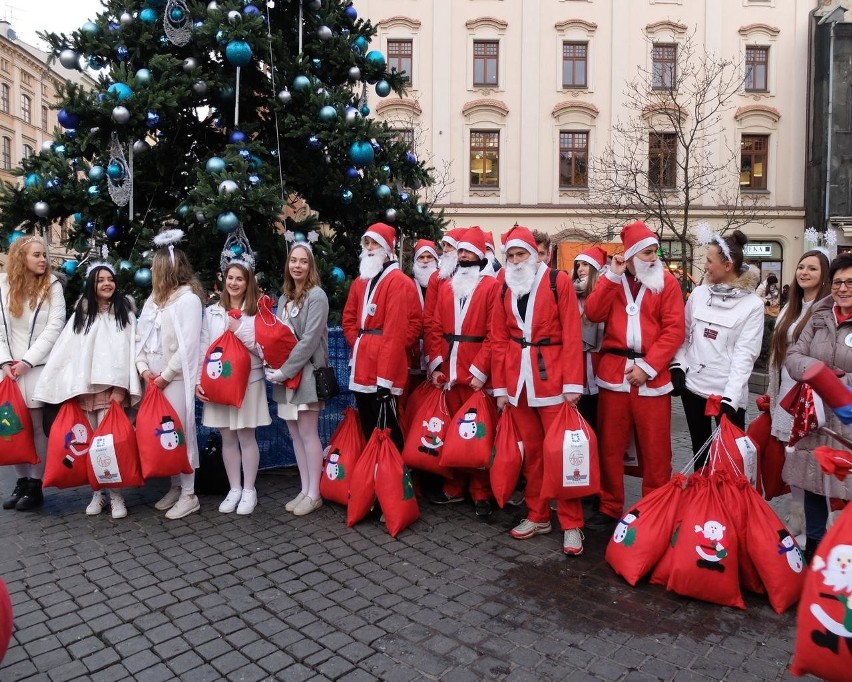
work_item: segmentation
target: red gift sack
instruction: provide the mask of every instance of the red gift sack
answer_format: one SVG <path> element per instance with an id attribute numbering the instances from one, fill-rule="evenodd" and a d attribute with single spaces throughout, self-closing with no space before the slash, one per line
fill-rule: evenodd
<path id="1" fill-rule="evenodd" d="M 439 460 L 441 466 L 448 467 L 486 469 L 490 462 L 497 418 L 496 409 L 493 398 L 480 389 L 474 392 L 451 419 L 446 438 Z"/>
<path id="2" fill-rule="evenodd" d="M 134 429 L 121 406 L 113 401 L 101 423 L 94 433 L 87 460 L 89 483 L 93 489 L 138 487 L 144 484 L 140 467 L 136 436 Z"/>
<path id="3" fill-rule="evenodd" d="M 755 444 L 759 451 L 759 485 L 758 490 L 762 490 L 766 500 L 770 500 L 789 492 L 789 488 L 782 479 L 782 471 L 785 459 L 784 444 L 771 434 L 771 415 L 767 412 L 763 412 L 749 424 L 746 434 Z"/>
<path id="4" fill-rule="evenodd" d="M 715 484 L 731 520 L 733 529 L 737 536 L 738 556 L 738 571 L 741 588 L 757 594 L 765 594 L 763 582 L 746 548 L 747 537 L 746 531 L 749 521 L 744 488 L 751 487 L 749 481 L 741 475 L 733 482 L 726 472 L 721 472 L 711 477 L 711 485 Z"/>
<path id="5" fill-rule="evenodd" d="M 375 478 L 375 492 L 382 510 L 388 532 L 394 538 L 420 517 L 420 513 L 410 472 L 397 449 L 388 436 L 380 440 Z"/>
<path id="6" fill-rule="evenodd" d="M 600 489 L 600 468 L 598 456 L 596 435 L 575 406 L 567 402 L 562 402 L 559 414 L 545 435 L 543 450 L 543 477 L 541 491 L 543 497 L 562 500 L 571 499 L 597 494 Z"/>
<path id="7" fill-rule="evenodd" d="M 33 436 L 33 428 L 30 414 L 17 383 L 0 372 L 0 465 L 21 464 L 35 464 L 40 462 L 35 450 Z"/>
<path id="8" fill-rule="evenodd" d="M 713 480 L 702 475 L 692 475 L 686 486 L 694 488 L 694 494 L 684 502 L 683 517 L 674 547 L 670 574 L 667 589 L 681 595 L 719 604 L 745 609 L 739 585 L 737 536 L 730 516 Z"/>
<path id="9" fill-rule="evenodd" d="M 180 420 L 175 416 L 175 410 L 161 390 L 150 382 L 147 387 L 136 418 L 136 436 L 143 478 L 163 477 L 184 473 L 188 474 L 194 472 L 188 457 L 184 430 Z"/>
<path id="10" fill-rule="evenodd" d="M 804 579 L 804 585 L 797 612 L 797 634 L 793 660 L 790 667 L 791 674 L 800 676 L 808 673 L 832 682 L 849 681 L 852 668 L 852 587 L 852 506 L 848 504 L 844 511 L 826 533 L 817 550 Z"/>
<path id="11" fill-rule="evenodd" d="M 359 420 L 357 411 L 352 407 L 347 407 L 344 412 L 343 418 L 333 434 L 324 452 L 323 471 L 320 482 L 320 492 L 322 498 L 346 506 L 349 501 L 350 483 L 352 479 L 356 463 L 366 444 Z"/>
<path id="12" fill-rule="evenodd" d="M 94 431 L 85 413 L 75 398 L 64 402 L 57 413 L 48 438 L 47 457 L 43 482 L 43 487 L 68 488 L 87 485 L 89 481 L 86 461 Z"/>
<path id="13" fill-rule="evenodd" d="M 502 510 L 515 490 L 523 465 L 525 450 L 524 442 L 518 430 L 514 417 L 514 408 L 508 403 L 499 417 L 496 428 L 496 432 L 489 471 L 491 490 L 497 504 Z"/>
<path id="14" fill-rule="evenodd" d="M 292 329 L 276 316 L 273 310 L 275 303 L 271 296 L 265 295 L 258 300 L 258 312 L 254 320 L 255 334 L 255 341 L 260 355 L 267 365 L 273 368 L 280 368 L 287 360 L 298 340 Z M 298 388 L 302 374 L 301 369 L 296 375 L 282 384 L 286 387 L 294 390 Z"/>
<path id="15" fill-rule="evenodd" d="M 446 403 L 446 392 L 426 383 L 427 389 L 418 401 L 419 405 L 413 411 L 414 417 L 410 423 L 403 447 L 402 457 L 406 465 L 414 469 L 425 471 L 450 478 L 453 473 L 438 462 L 445 442 L 450 421 Z"/>
<path id="16" fill-rule="evenodd" d="M 427 380 L 419 384 L 407 397 L 404 405 L 404 409 L 400 409 L 399 424 L 404 437 L 407 437 L 412 424 L 415 420 L 420 404 L 435 390 L 439 390 Z"/>
<path id="17" fill-rule="evenodd" d="M 376 500 L 376 472 L 379 456 L 384 442 L 389 440 L 389 428 L 380 429 L 376 427 L 355 465 L 350 484 L 350 493 L 347 508 L 347 526 L 352 527 L 366 516 L 372 508 Z"/>
<path id="18" fill-rule="evenodd" d="M 726 416 L 722 415 L 717 431 L 709 448 L 707 464 L 703 469 L 703 473 L 712 473 L 726 470 L 732 480 L 743 474 L 754 487 L 757 483 L 758 467 L 758 451 L 753 441 L 747 436 L 745 432 L 733 424 Z"/>
<path id="19" fill-rule="evenodd" d="M 247 389 L 251 363 L 250 355 L 245 346 L 232 331 L 227 330 L 211 344 L 205 355 L 201 371 L 200 383 L 208 399 L 214 403 L 232 406 L 239 408 L 242 404 Z"/>
<path id="20" fill-rule="evenodd" d="M 620 519 L 608 544 L 605 557 L 610 566 L 630 584 L 634 585 L 657 564 L 669 547 L 675 524 L 675 520 L 686 480 L 684 474 L 676 474 L 670 482 L 650 493 L 640 500 Z"/>

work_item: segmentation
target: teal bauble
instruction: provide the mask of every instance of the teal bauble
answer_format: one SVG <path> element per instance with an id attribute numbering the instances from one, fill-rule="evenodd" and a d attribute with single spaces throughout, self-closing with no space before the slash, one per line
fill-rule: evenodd
<path id="1" fill-rule="evenodd" d="M 295 243 L 306 242 L 306 237 L 304 233 L 300 232 L 295 232 L 294 235 L 294 241 Z"/>
<path id="2" fill-rule="evenodd" d="M 73 276 L 76 271 L 79 263 L 75 260 L 67 260 L 63 262 L 62 268 L 63 272 L 69 276 Z"/>
<path id="3" fill-rule="evenodd" d="M 350 146 L 349 153 L 350 159 L 355 166 L 365 166 L 373 163 L 375 153 L 371 144 L 367 141 L 356 141 Z"/>
<path id="4" fill-rule="evenodd" d="M 95 198 L 99 197 L 101 192 L 100 188 L 96 185 L 92 185 L 88 187 L 87 192 L 90 197 Z"/>
<path id="5" fill-rule="evenodd" d="M 219 214 L 216 222 L 218 230 L 223 233 L 230 233 L 237 229 L 239 225 L 239 219 L 235 213 L 230 211 Z"/>
<path id="6" fill-rule="evenodd" d="M 351 203 L 353 199 L 353 195 L 352 191 L 348 189 L 344 189 L 341 193 L 341 199 L 342 203 L 347 205 Z"/>
<path id="7" fill-rule="evenodd" d="M 376 50 L 370 50 L 365 56 L 365 61 L 371 66 L 377 69 L 385 69 L 386 61 L 384 55 L 380 51 Z"/>
<path id="8" fill-rule="evenodd" d="M 338 266 L 334 266 L 331 271 L 331 275 L 334 281 L 338 283 L 342 283 L 345 279 L 345 275 L 342 269 Z"/>
<path id="9" fill-rule="evenodd" d="M 293 84 L 293 89 L 299 92 L 303 92 L 307 90 L 310 86 L 310 79 L 303 75 L 299 75 L 294 79 Z"/>
<path id="10" fill-rule="evenodd" d="M 87 21 L 82 25 L 81 30 L 83 33 L 89 36 L 93 36 L 97 34 L 99 30 L 97 24 L 91 21 Z"/>
<path id="11" fill-rule="evenodd" d="M 354 42 L 354 47 L 356 47 L 359 53 L 364 53 L 369 45 L 369 41 L 366 37 L 359 35 Z"/>
<path id="12" fill-rule="evenodd" d="M 132 90 L 126 83 L 116 82 L 109 86 L 107 90 L 109 93 L 113 94 L 117 101 L 121 102 L 133 95 Z"/>
<path id="13" fill-rule="evenodd" d="M 226 163 L 222 158 L 214 156 L 207 160 L 205 167 L 206 172 L 210 174 L 218 173 L 224 171 L 226 167 Z"/>
<path id="14" fill-rule="evenodd" d="M 183 204 L 178 207 L 177 211 L 177 215 L 182 218 L 186 218 L 192 211 L 192 207 L 187 204 Z"/>
<path id="15" fill-rule="evenodd" d="M 150 24 L 154 24 L 157 20 L 157 12 L 153 9 L 149 7 L 142 10 L 139 14 L 139 18 L 143 23 Z"/>
<path id="16" fill-rule="evenodd" d="M 151 285 L 152 277 L 151 271 L 148 267 L 143 267 L 136 271 L 134 275 L 134 281 L 137 286 L 143 287 L 147 287 Z"/>
<path id="17" fill-rule="evenodd" d="M 240 40 L 233 40 L 226 45 L 225 56 L 232 65 L 239 67 L 245 67 L 251 62 L 252 56 L 252 50 L 250 46 L 246 41 Z"/>
<path id="18" fill-rule="evenodd" d="M 26 188 L 32 188 L 41 186 L 43 182 L 42 178 L 39 174 L 33 173 L 29 173 L 25 178 L 24 184 Z"/>
<path id="19" fill-rule="evenodd" d="M 124 170 L 121 164 L 115 162 L 111 162 L 107 167 L 106 172 L 108 177 L 113 180 L 120 180 L 124 175 Z"/>
<path id="20" fill-rule="evenodd" d="M 132 261 L 128 260 L 121 260 L 119 264 L 119 269 L 124 271 L 128 271 L 133 269 L 133 265 Z"/>
<path id="21" fill-rule="evenodd" d="M 93 182 L 99 182 L 104 179 L 105 172 L 104 168 L 99 165 L 95 165 L 90 168 L 88 172 L 88 178 Z"/>
<path id="22" fill-rule="evenodd" d="M 333 106 L 327 105 L 321 108 L 319 112 L 319 117 L 322 122 L 328 123 L 334 121 L 337 117 L 337 111 Z"/>
<path id="23" fill-rule="evenodd" d="M 11 246 L 14 241 L 25 236 L 25 233 L 21 231 L 15 230 L 8 236 L 7 241 L 8 246 Z"/>
<path id="24" fill-rule="evenodd" d="M 391 195 L 391 190 L 389 186 L 385 184 L 381 184 L 376 188 L 375 193 L 376 197 L 383 200 L 388 199 Z"/>
<path id="25" fill-rule="evenodd" d="M 138 83 L 141 85 L 149 85 L 152 79 L 152 75 L 150 69 L 142 68 L 137 71 L 135 75 Z"/>
<path id="26" fill-rule="evenodd" d="M 383 97 L 387 97 L 391 92 L 391 86 L 386 80 L 381 80 L 376 83 L 375 89 L 378 96 Z"/>

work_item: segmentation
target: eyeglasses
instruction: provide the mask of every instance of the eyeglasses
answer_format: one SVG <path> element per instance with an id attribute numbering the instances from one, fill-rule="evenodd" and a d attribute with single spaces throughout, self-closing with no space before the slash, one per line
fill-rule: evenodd
<path id="1" fill-rule="evenodd" d="M 832 290 L 839 290 L 844 285 L 848 290 L 852 290 L 852 279 L 846 279 L 844 280 L 835 280 L 831 282 L 831 286 Z"/>

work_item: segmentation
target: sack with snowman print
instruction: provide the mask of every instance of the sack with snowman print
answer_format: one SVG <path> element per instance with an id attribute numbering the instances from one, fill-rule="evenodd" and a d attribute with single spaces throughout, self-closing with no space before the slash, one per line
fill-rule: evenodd
<path id="1" fill-rule="evenodd" d="M 381 438 L 379 444 L 375 480 L 375 491 L 384 516 L 387 529 L 390 535 L 395 538 L 399 533 L 417 520 L 421 516 L 411 476 L 411 471 L 405 464 L 402 457 L 390 438 Z"/>
<path id="2" fill-rule="evenodd" d="M 48 437 L 47 458 L 43 482 L 44 487 L 68 488 L 87 485 L 89 481 L 86 463 L 94 432 L 86 415 L 75 398 L 64 401 L 58 412 Z"/>
<path id="3" fill-rule="evenodd" d="M 541 490 L 541 495 L 547 498 L 565 500 L 594 495 L 599 492 L 601 478 L 596 435 L 575 406 L 568 402 L 562 402 L 558 415 L 545 435 L 543 450 L 543 476 Z"/>
<path id="4" fill-rule="evenodd" d="M 143 478 L 172 476 L 181 473 L 192 473 L 193 470 L 189 462 L 183 426 L 177 417 L 174 409 L 161 390 L 152 383 L 149 383 L 139 408 L 136 420 L 136 435 Z"/>
<path id="5" fill-rule="evenodd" d="M 141 471 L 135 432 L 123 408 L 117 402 L 112 402 L 92 438 L 87 460 L 87 470 L 91 489 L 141 487 L 144 483 Z"/>
<path id="6" fill-rule="evenodd" d="M 448 478 L 452 476 L 452 472 L 447 468 L 440 465 L 439 460 L 447 435 L 450 418 L 447 407 L 445 391 L 425 382 L 428 391 L 418 402 L 406 435 L 402 452 L 402 457 L 406 465 L 413 469 L 429 472 Z"/>
<path id="7" fill-rule="evenodd" d="M 451 419 L 447 431 L 446 439 L 439 460 L 441 467 L 486 469 L 490 463 L 497 418 L 496 408 L 493 398 L 481 390 L 473 392 Z"/>
<path id="8" fill-rule="evenodd" d="M 323 469 L 320 481 L 320 492 L 323 499 L 346 506 L 349 501 L 350 483 L 353 476 L 355 465 L 366 444 L 360 424 L 357 411 L 351 406 L 345 409 L 342 420 L 334 432 L 324 452 Z"/>
<path id="9" fill-rule="evenodd" d="M 211 344 L 205 355 L 201 369 L 201 386 L 210 402 L 240 408 L 247 390 L 251 364 L 250 354 L 244 345 L 231 330 L 227 330 Z M 240 311 L 229 311 L 229 315 L 234 312 Z"/>

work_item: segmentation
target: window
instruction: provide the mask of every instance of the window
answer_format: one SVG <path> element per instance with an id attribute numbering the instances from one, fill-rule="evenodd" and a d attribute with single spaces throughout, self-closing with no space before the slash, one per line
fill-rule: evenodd
<path id="1" fill-rule="evenodd" d="M 488 187 L 499 187 L 499 131 L 471 131 L 470 144 L 470 182 L 471 188 Z"/>
<path id="2" fill-rule="evenodd" d="M 563 42 L 563 48 L 562 83 L 564 88 L 584 88 L 587 84 L 587 60 L 588 44 L 575 42 Z"/>
<path id="3" fill-rule="evenodd" d="M 498 86 L 498 67 L 499 41 L 474 41 L 473 46 L 474 64 L 473 85 L 477 87 L 494 86 Z"/>
<path id="4" fill-rule="evenodd" d="M 21 72 L 21 80 L 22 84 L 32 87 L 33 83 L 33 76 L 28 72 L 27 72 L 22 69 Z"/>
<path id="5" fill-rule="evenodd" d="M 648 182 L 649 188 L 664 189 L 670 189 L 675 187 L 676 181 L 676 135 L 672 133 L 651 133 L 649 137 L 649 151 Z"/>
<path id="6" fill-rule="evenodd" d="M 23 120 L 27 123 L 31 123 L 31 99 L 26 95 L 21 94 L 21 115 Z"/>
<path id="7" fill-rule="evenodd" d="M 10 89 L 8 84 L 3 83 L 0 87 L 0 111 L 5 113 L 9 113 L 10 97 Z"/>
<path id="8" fill-rule="evenodd" d="M 394 129 L 394 135 L 398 141 L 406 145 L 409 150 L 413 152 L 415 146 L 414 133 L 413 129 L 407 128 L 403 129 Z"/>
<path id="9" fill-rule="evenodd" d="M 390 72 L 396 72 L 400 73 L 405 72 L 407 83 L 412 84 L 412 65 L 413 41 L 409 39 L 389 39 L 387 45 L 387 65 Z"/>
<path id="10" fill-rule="evenodd" d="M 677 76 L 676 67 L 677 45 L 669 44 L 655 44 L 652 49 L 652 87 L 656 89 L 663 89 L 670 90 L 675 89 Z"/>
<path id="11" fill-rule="evenodd" d="M 587 166 L 588 154 L 588 132 L 573 132 L 561 131 L 559 135 L 559 187 L 586 187 L 588 183 L 588 170 Z"/>
<path id="12" fill-rule="evenodd" d="M 769 47 L 763 47 L 747 46 L 745 60 L 745 90 L 751 92 L 766 92 L 768 89 L 768 59 Z"/>
<path id="13" fill-rule="evenodd" d="M 11 138 L 4 136 L 2 139 L 2 160 L 0 164 L 3 170 L 7 170 L 11 169 Z"/>
<path id="14" fill-rule="evenodd" d="M 0 70 L 1 70 L 6 73 L 10 73 L 10 65 L 9 61 L 5 58 L 0 58 Z"/>
<path id="15" fill-rule="evenodd" d="M 28 158 L 34 154 L 34 149 L 31 145 L 27 144 L 23 144 L 23 159 L 27 159 Z"/>
<path id="16" fill-rule="evenodd" d="M 748 190 L 765 190 L 767 186 L 768 136 L 762 135 L 743 135 L 741 141 L 741 157 L 740 188 Z"/>
<path id="17" fill-rule="evenodd" d="M 41 128 L 47 132 L 49 128 L 48 123 L 48 108 L 44 105 L 41 109 Z"/>

